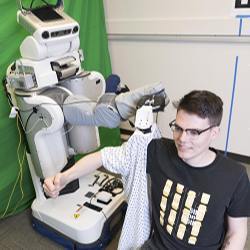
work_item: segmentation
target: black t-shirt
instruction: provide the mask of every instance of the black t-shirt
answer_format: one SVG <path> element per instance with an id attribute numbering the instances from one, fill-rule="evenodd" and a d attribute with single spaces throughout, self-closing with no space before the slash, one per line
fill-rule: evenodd
<path id="1" fill-rule="evenodd" d="M 226 231 L 226 216 L 237 217 L 248 217 L 250 214 L 250 186 L 248 177 L 245 168 L 241 165 L 212 149 L 216 153 L 216 157 L 212 164 L 199 168 L 190 166 L 181 160 L 178 156 L 174 142 L 171 142 L 166 139 L 157 139 L 151 141 L 148 147 L 147 162 L 147 172 L 150 176 L 151 182 L 151 186 L 153 226 L 153 235 L 149 242 L 153 249 L 161 249 L 180 250 L 184 249 L 201 250 L 216 250 L 220 248 L 223 242 Z"/>

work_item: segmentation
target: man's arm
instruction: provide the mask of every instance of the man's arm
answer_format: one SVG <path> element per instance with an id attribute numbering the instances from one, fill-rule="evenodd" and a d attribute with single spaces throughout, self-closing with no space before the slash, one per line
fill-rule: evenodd
<path id="1" fill-rule="evenodd" d="M 244 248 L 247 236 L 247 217 L 242 217 L 236 218 L 228 216 L 227 215 L 227 219 L 228 227 L 226 235 L 222 248 L 222 250 L 243 250 Z"/>
<path id="2" fill-rule="evenodd" d="M 98 168 L 102 166 L 102 161 L 101 152 L 99 151 L 94 153 L 93 153 L 86 156 L 82 158 L 74 164 L 71 168 L 64 172 L 51 177 L 46 178 L 43 186 L 46 193 L 48 195 L 54 198 L 58 196 L 61 189 L 65 187 L 71 181 L 80 177 L 88 174 L 92 172 Z"/>

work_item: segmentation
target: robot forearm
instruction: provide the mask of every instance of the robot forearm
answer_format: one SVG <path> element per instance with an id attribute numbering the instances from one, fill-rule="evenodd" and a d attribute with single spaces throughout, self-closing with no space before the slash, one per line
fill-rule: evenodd
<path id="1" fill-rule="evenodd" d="M 161 105 L 164 107 L 168 104 L 169 100 L 165 93 L 164 88 L 162 84 L 155 84 L 142 87 L 130 92 L 123 93 L 118 96 L 112 93 L 107 93 L 102 96 L 101 97 L 96 105 L 92 102 L 84 97 L 80 96 L 69 96 L 65 101 L 63 105 L 63 111 L 67 122 L 73 125 L 101 126 L 105 127 L 114 128 L 119 126 L 121 122 L 128 119 L 136 114 L 137 107 L 139 102 L 142 100 L 152 102 L 147 104 L 154 106 L 154 96 L 162 97 L 162 101 Z"/>

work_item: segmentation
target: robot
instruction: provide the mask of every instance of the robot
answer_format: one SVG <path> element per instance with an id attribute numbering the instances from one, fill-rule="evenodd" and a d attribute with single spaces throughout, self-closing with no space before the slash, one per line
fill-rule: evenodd
<path id="1" fill-rule="evenodd" d="M 113 128 L 118 126 L 123 121 L 134 115 L 139 106 L 140 111 L 136 121 L 136 126 L 144 131 L 149 130 L 153 120 L 152 114 L 153 110 L 162 110 L 169 101 L 161 84 L 156 84 L 118 95 L 114 93 L 105 93 L 106 84 L 102 75 L 98 72 L 93 71 L 89 72 L 81 68 L 81 63 L 84 59 L 83 53 L 79 48 L 79 24 L 65 13 L 63 11 L 63 1 L 59 1 L 54 5 L 47 5 L 29 9 L 24 9 L 20 0 L 17 15 L 17 22 L 31 34 L 25 38 L 20 47 L 21 58 L 10 64 L 7 70 L 6 79 L 6 87 L 9 100 L 13 106 L 10 116 L 14 117 L 18 113 L 28 144 L 27 157 L 30 171 L 36 194 L 36 198 L 32 204 L 32 224 L 36 230 L 68 248 L 81 249 L 99 249 L 105 247 L 122 222 L 126 204 L 120 179 L 104 172 L 98 171 L 70 183 L 60 192 L 60 196 L 55 199 L 47 198 L 43 191 L 42 184 L 45 178 L 70 168 L 74 163 L 74 155 L 91 152 L 100 146 L 98 126 Z"/>

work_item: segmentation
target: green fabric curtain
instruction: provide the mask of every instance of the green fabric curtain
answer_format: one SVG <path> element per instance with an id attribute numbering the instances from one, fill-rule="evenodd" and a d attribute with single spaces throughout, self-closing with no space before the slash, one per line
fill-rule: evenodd
<path id="1" fill-rule="evenodd" d="M 31 202 L 35 197 L 33 186 L 31 180 L 25 155 L 26 150 L 22 130 L 16 119 L 9 119 L 10 107 L 5 96 L 3 84 L 0 88 L 0 219 L 19 212 L 30 206 Z M 83 50 L 85 59 L 83 63 L 83 69 L 99 71 L 106 77 L 111 73 L 111 68 L 107 41 L 103 3 L 101 0 L 64 0 L 65 12 L 78 21 L 80 25 L 80 35 L 81 47 Z M 16 21 L 16 12 L 17 10 L 16 1 L 0 0 L 0 10 L 1 8 L 0 22 L 0 80 L 4 78 L 8 65 L 16 59 L 20 58 L 19 47 L 22 41 L 28 34 Z M 120 145 L 119 129 L 111 129 L 100 128 L 101 147 L 108 145 Z"/>

